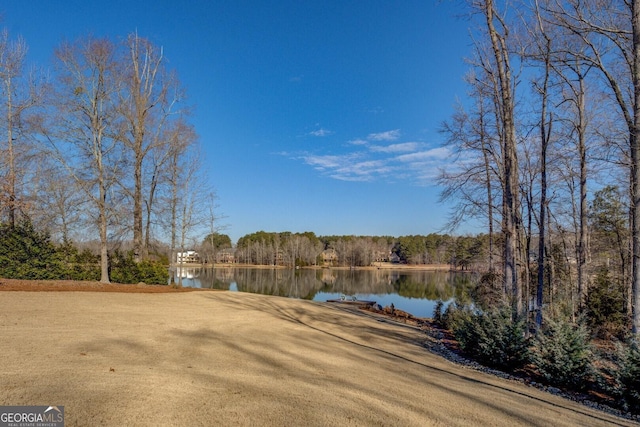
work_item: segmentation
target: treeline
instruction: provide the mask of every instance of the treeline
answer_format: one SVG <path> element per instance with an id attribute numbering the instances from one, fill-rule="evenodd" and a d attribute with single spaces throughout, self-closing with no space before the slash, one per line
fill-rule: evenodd
<path id="1" fill-rule="evenodd" d="M 109 257 L 122 242 L 132 242 L 132 262 L 139 263 L 148 259 L 160 241 L 168 242 L 170 254 L 186 244 L 195 226 L 213 218 L 212 193 L 202 183 L 196 132 L 189 120 L 191 108 L 175 71 L 169 68 L 163 49 L 135 33 L 117 40 L 87 36 L 71 42 L 63 42 L 54 50 L 51 64 L 27 64 L 27 43 L 20 37 L 11 37 L 6 30 L 0 32 L 0 223 L 12 228 L 27 220 L 38 230 L 47 230 L 55 241 L 65 244 L 77 240 L 99 242 L 99 281 L 108 282 L 115 268 Z"/>
<path id="2" fill-rule="evenodd" d="M 220 262 L 223 255 L 233 254 L 233 262 L 243 264 L 298 266 L 309 266 L 314 265 L 352 267 L 370 266 L 382 262 L 388 262 L 406 264 L 450 264 L 453 268 L 465 270 L 487 270 L 488 239 L 487 235 L 471 236 L 456 236 L 435 234 L 394 237 L 388 236 L 317 236 L 312 232 L 297 233 L 287 232 L 268 232 L 260 231 L 240 237 L 234 249 L 231 245 L 231 241 L 227 235 L 215 233 L 208 235 L 201 244 L 200 251 L 206 262 Z"/>
<path id="3" fill-rule="evenodd" d="M 444 322 L 453 330 L 463 350 L 476 359 L 512 370 L 529 369 L 544 382 L 564 387 L 604 389 L 627 408 L 640 409 L 640 360 L 637 342 L 640 331 L 640 23 L 640 1 L 519 1 L 477 0 L 465 2 L 473 26 L 473 48 L 467 77 L 468 95 L 441 128 L 448 148 L 458 162 L 441 173 L 442 199 L 454 203 L 452 227 L 471 218 L 484 225 L 489 241 L 489 269 L 477 287 L 475 303 L 463 305 Z M 616 341 L 619 350 L 609 343 L 596 345 L 594 338 Z M 606 370 L 594 370 L 593 358 Z"/>

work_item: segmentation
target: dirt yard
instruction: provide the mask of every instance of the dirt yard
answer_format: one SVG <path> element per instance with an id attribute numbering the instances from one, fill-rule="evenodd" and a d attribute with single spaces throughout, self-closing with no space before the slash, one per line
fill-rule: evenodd
<path id="1" fill-rule="evenodd" d="M 19 282 L 0 279 L 0 291 L 0 405 L 64 405 L 67 425 L 148 426 L 246 425 L 303 426 L 394 426 L 516 426 L 521 425 L 552 426 L 637 425 L 515 382 L 460 367 L 424 350 L 425 337 L 419 330 L 361 313 L 351 313 L 332 305 L 284 298 L 220 291 L 178 292 L 165 287 L 66 282 Z"/>

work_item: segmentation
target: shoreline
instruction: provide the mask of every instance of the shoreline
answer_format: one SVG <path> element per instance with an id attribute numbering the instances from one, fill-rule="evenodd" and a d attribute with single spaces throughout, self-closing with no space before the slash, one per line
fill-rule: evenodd
<path id="1" fill-rule="evenodd" d="M 455 269 L 449 264 L 405 264 L 383 263 L 376 263 L 376 265 L 366 266 L 308 266 L 296 267 L 296 269 L 323 270 L 347 270 L 362 271 L 385 270 L 427 271 L 473 272 L 470 270 L 465 270 Z M 293 267 L 280 265 L 244 264 L 236 263 L 218 263 L 214 264 L 192 263 L 174 264 L 169 265 L 173 268 L 223 268 L 221 269 L 234 268 L 265 269 L 293 269 Z"/>

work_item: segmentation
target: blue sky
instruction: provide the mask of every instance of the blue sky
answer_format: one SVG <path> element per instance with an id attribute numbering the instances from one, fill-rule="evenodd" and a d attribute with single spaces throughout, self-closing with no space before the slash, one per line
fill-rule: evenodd
<path id="1" fill-rule="evenodd" d="M 73 40 L 84 35 L 123 37 L 134 31 L 162 46 L 170 67 L 176 70 L 195 110 L 192 121 L 199 135 L 207 178 L 218 194 L 219 212 L 233 241 L 252 231 L 313 231 L 319 235 L 403 235 L 439 232 L 451 207 L 437 203 L 439 191 L 432 179 L 448 161 L 438 128 L 452 114 L 455 101 L 466 94 L 463 78 L 470 49 L 469 22 L 457 18 L 459 2 L 430 0 L 414 1 L 147 1 L 31 0 L 0 3 L 1 22 L 13 37 L 21 35 L 30 47 L 29 62 L 48 66 L 55 47 L 63 40 Z M 480 232 L 469 227 L 462 232 Z"/>

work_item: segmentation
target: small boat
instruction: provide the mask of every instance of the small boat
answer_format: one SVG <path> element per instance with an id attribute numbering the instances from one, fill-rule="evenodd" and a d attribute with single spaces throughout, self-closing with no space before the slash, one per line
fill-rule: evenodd
<path id="1" fill-rule="evenodd" d="M 364 306 L 370 306 L 375 304 L 377 302 L 373 301 L 359 300 L 354 296 L 348 296 L 342 295 L 340 299 L 330 299 L 326 301 L 332 303 L 337 303 L 353 305 Z"/>

